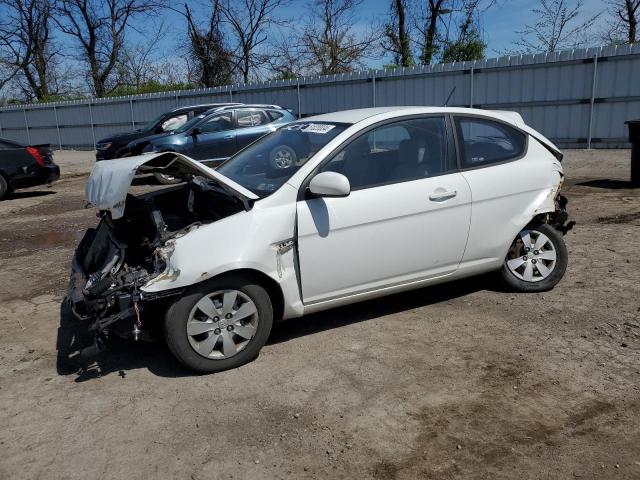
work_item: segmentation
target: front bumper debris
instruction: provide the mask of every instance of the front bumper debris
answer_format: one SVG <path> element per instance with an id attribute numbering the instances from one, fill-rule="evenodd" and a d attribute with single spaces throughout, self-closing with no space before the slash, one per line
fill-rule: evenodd
<path id="1" fill-rule="evenodd" d="M 566 207 L 568 203 L 568 199 L 562 195 L 558 195 L 556 202 L 556 210 L 550 217 L 548 223 L 564 235 L 569 231 L 575 226 L 576 222 L 572 220 L 569 220 L 569 215 L 567 211 Z"/>

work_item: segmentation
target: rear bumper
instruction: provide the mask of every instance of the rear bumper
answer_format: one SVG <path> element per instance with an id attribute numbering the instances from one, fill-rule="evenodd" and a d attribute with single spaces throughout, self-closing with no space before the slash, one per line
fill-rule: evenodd
<path id="1" fill-rule="evenodd" d="M 51 163 L 53 164 L 48 164 L 43 167 L 38 166 L 37 168 L 28 174 L 12 180 L 12 186 L 17 189 L 26 188 L 41 185 L 50 184 L 56 181 L 60 178 L 60 170 L 58 165 Z"/>

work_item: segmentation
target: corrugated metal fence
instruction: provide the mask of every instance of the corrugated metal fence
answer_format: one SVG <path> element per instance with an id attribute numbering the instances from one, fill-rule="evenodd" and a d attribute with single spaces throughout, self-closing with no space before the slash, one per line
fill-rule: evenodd
<path id="1" fill-rule="evenodd" d="M 443 105 L 450 95 L 449 106 L 472 106 L 477 108 L 515 110 L 522 114 L 526 122 L 560 145 L 578 147 L 627 147 L 626 119 L 640 118 L 640 44 L 576 50 L 550 54 L 511 56 L 487 60 L 391 70 L 367 71 L 333 76 L 305 77 L 288 81 L 275 81 L 184 91 L 101 99 L 80 100 L 32 105 L 13 105 L 0 108 L 0 136 L 32 144 L 49 143 L 57 147 L 92 148 L 97 140 L 116 132 L 140 127 L 156 116 L 177 106 L 213 102 L 270 103 L 293 109 L 300 116 L 354 108 L 396 105 Z"/>

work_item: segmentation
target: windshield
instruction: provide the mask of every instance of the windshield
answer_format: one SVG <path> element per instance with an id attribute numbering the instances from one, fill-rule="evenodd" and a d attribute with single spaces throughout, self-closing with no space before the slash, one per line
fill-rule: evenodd
<path id="1" fill-rule="evenodd" d="M 251 191 L 262 198 L 268 196 L 281 186 L 303 165 L 317 152 L 350 125 L 344 124 L 321 122 L 298 122 L 287 125 L 255 142 L 221 165 L 216 170 Z"/>
<path id="2" fill-rule="evenodd" d="M 166 115 L 166 113 L 164 113 L 156 117 L 145 125 L 141 130 L 142 131 L 151 131 L 155 130 L 156 125 L 164 119 Z"/>
<path id="3" fill-rule="evenodd" d="M 174 130 L 175 133 L 183 133 L 188 131 L 189 130 L 201 121 L 206 117 L 205 113 L 199 115 L 194 117 L 190 120 L 185 123 L 180 127 Z"/>

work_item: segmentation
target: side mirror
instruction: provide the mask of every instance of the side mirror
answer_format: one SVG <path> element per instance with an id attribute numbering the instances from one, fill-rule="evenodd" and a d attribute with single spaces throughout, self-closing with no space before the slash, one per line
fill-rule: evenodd
<path id="1" fill-rule="evenodd" d="M 194 127 L 191 132 L 191 136 L 195 136 L 201 133 L 202 131 L 200 127 Z"/>
<path id="2" fill-rule="evenodd" d="M 344 197 L 349 195 L 351 190 L 349 181 L 346 176 L 336 172 L 332 172 L 328 171 L 317 174 L 311 181 L 309 185 L 309 190 L 311 194 L 320 197 Z"/>

